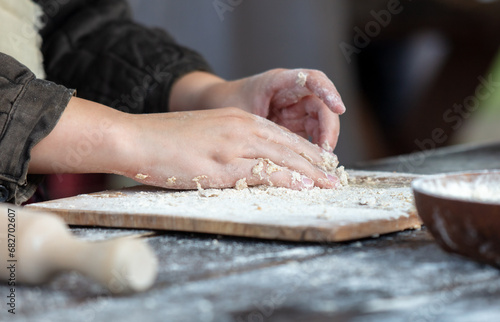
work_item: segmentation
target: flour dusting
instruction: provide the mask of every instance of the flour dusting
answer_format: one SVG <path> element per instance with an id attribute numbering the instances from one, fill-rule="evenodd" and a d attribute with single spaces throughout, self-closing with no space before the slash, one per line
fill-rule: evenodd
<path id="1" fill-rule="evenodd" d="M 259 177 L 259 179 L 263 180 L 262 173 L 262 172 L 264 168 L 264 160 L 261 158 L 259 158 L 258 161 L 259 161 L 252 169 L 252 175 L 256 177 Z"/>
<path id="2" fill-rule="evenodd" d="M 408 184 L 388 184 L 386 178 L 375 178 L 367 183 L 363 176 L 354 175 L 349 185 L 336 189 L 321 189 L 317 187 L 307 190 L 298 191 L 280 187 L 258 186 L 240 190 L 234 189 L 208 189 L 184 191 L 175 191 L 145 186 L 122 190 L 118 193 L 111 191 L 95 194 L 80 195 L 76 198 L 37 204 L 37 206 L 55 209 L 74 209 L 122 214 L 154 214 L 162 216 L 228 220 L 234 222 L 259 222 L 263 224 L 281 224 L 291 226 L 313 225 L 323 223 L 332 223 L 344 225 L 375 220 L 393 220 L 403 217 L 407 218 L 414 209 L 412 193 Z M 390 182 L 399 182 L 396 175 Z"/>
<path id="3" fill-rule="evenodd" d="M 176 182 L 177 178 L 174 176 L 167 178 L 166 184 L 169 185 L 174 185 Z"/>
<path id="4" fill-rule="evenodd" d="M 500 172 L 494 172 L 486 171 L 477 175 L 443 175 L 430 177 L 415 183 L 414 187 L 425 193 L 431 193 L 445 198 L 460 199 L 468 201 L 500 203 Z"/>
<path id="5" fill-rule="evenodd" d="M 202 179 L 206 179 L 209 178 L 205 175 L 201 175 L 192 179 L 192 181 L 196 183 L 198 194 L 201 197 L 214 197 L 218 196 L 219 192 L 218 193 L 217 189 L 203 189 L 199 181 Z"/>
<path id="6" fill-rule="evenodd" d="M 344 186 L 348 185 L 348 174 L 345 170 L 344 166 L 341 166 L 335 169 L 335 173 L 339 179 L 340 184 Z"/>

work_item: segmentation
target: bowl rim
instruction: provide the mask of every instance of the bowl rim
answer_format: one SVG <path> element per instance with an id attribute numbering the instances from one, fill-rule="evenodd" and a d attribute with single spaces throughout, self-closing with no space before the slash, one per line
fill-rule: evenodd
<path id="1" fill-rule="evenodd" d="M 500 175 L 500 168 L 498 169 L 477 170 L 471 171 L 464 171 L 441 173 L 437 174 L 425 175 L 415 179 L 411 183 L 411 187 L 414 193 L 416 192 L 422 194 L 436 198 L 456 201 L 460 201 L 470 203 L 475 203 L 489 205 L 500 206 L 500 197 L 498 201 L 488 201 L 482 200 L 468 199 L 461 197 L 456 197 L 449 195 L 445 195 L 429 191 L 422 187 L 426 182 L 436 180 L 441 180 L 452 177 L 458 177 L 466 175 L 477 175 L 479 176 L 487 174 L 493 174 Z"/>

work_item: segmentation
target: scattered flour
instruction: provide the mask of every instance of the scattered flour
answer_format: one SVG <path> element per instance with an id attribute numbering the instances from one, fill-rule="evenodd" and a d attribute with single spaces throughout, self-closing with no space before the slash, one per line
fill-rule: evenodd
<path id="1" fill-rule="evenodd" d="M 335 154 L 324 151 L 321 153 L 322 161 L 318 166 L 323 170 L 330 173 L 334 172 L 338 165 L 339 164 L 337 156 Z"/>
<path id="2" fill-rule="evenodd" d="M 348 174 L 345 170 L 344 166 L 341 166 L 336 169 L 335 168 L 335 173 L 339 179 L 340 184 L 344 186 L 348 185 Z"/>
<path id="3" fill-rule="evenodd" d="M 237 181 L 235 185 L 235 189 L 240 190 L 242 190 L 248 188 L 248 185 L 246 181 L 246 178 L 242 178 Z"/>
<path id="4" fill-rule="evenodd" d="M 270 160 L 268 159 L 264 159 L 264 161 L 266 164 L 266 172 L 269 176 L 270 175 L 273 173 L 278 172 L 283 170 L 283 167 L 277 165 Z"/>
<path id="5" fill-rule="evenodd" d="M 339 163 L 337 156 L 333 154 L 333 150 L 327 141 L 324 141 L 321 146 L 325 151 L 321 152 L 322 161 L 318 166 L 326 172 L 331 174 L 335 174 L 339 179 L 339 183 L 343 186 L 348 185 L 348 181 L 349 177 L 343 166 L 338 167 Z"/>
<path id="6" fill-rule="evenodd" d="M 368 198 L 363 198 L 365 197 L 360 198 L 359 204 L 368 206 L 373 207 L 377 205 L 377 199 L 375 197 L 371 196 Z"/>
<path id="7" fill-rule="evenodd" d="M 292 171 L 292 183 L 302 182 L 302 177 L 298 172 L 294 171 Z"/>
<path id="8" fill-rule="evenodd" d="M 176 178 L 175 176 L 171 176 L 173 177 L 169 177 L 166 182 L 167 185 L 173 185 L 175 184 L 177 179 Z"/>
<path id="9" fill-rule="evenodd" d="M 414 182 L 414 187 L 419 190 L 425 193 L 429 193 L 447 198 L 460 199 L 470 201 L 488 202 L 495 203 L 500 203 L 500 172 L 485 171 L 476 175 L 446 175 L 430 176 Z"/>
<path id="10" fill-rule="evenodd" d="M 262 172 L 264 168 L 264 160 L 261 158 L 259 158 L 258 161 L 259 161 L 252 169 L 252 175 L 256 177 L 258 177 L 262 180 L 263 179 L 262 174 Z"/>
<path id="11" fill-rule="evenodd" d="M 201 175 L 192 179 L 192 181 L 196 183 L 198 194 L 201 197 L 215 197 L 219 195 L 220 191 L 219 189 L 204 189 L 202 188 L 200 183 L 198 182 L 202 179 L 206 179 L 209 178 L 205 175 Z"/>
<path id="12" fill-rule="evenodd" d="M 322 161 L 318 166 L 327 173 L 337 176 L 341 185 L 344 186 L 348 185 L 348 180 L 349 176 L 344 167 L 342 166 L 338 167 L 339 164 L 337 156 L 335 154 L 328 152 L 324 151 L 321 153 Z"/>
<path id="13" fill-rule="evenodd" d="M 149 177 L 149 175 L 145 174 L 143 174 L 139 173 L 135 175 L 135 178 L 138 179 L 143 180 Z"/>
<path id="14" fill-rule="evenodd" d="M 261 180 L 265 178 L 263 175 L 264 171 L 265 172 L 269 178 L 269 176 L 274 173 L 280 171 L 281 171 L 285 168 L 279 166 L 270 160 L 266 158 L 257 158 L 258 162 L 252 169 L 252 175 L 259 178 Z M 272 182 L 268 179 L 268 183 L 272 186 Z"/>
<path id="15" fill-rule="evenodd" d="M 376 179 L 382 186 L 363 183 L 361 177 L 354 175 L 352 179 L 357 183 L 337 189 L 321 189 L 316 187 L 309 190 L 298 191 L 279 187 L 258 186 L 240 190 L 234 189 L 213 189 L 182 191 L 176 191 L 146 186 L 141 186 L 125 190 L 82 195 L 77 197 L 36 204 L 36 206 L 51 209 L 60 209 L 105 212 L 113 216 L 125 214 L 146 214 L 170 217 L 195 218 L 214 220 L 223 220 L 235 222 L 307 227 L 312 224 L 322 226 L 330 223 L 340 225 L 378 220 L 394 220 L 402 217 L 407 218 L 414 209 L 412 192 L 408 184 L 391 186 L 381 178 Z M 207 176 L 200 176 L 192 180 L 196 182 Z"/>
<path id="16" fill-rule="evenodd" d="M 202 188 L 200 183 L 198 182 L 202 179 L 206 179 L 209 178 L 205 175 L 202 175 L 198 176 L 192 179 L 193 182 L 195 182 L 197 187 L 198 191 L 203 191 L 204 189 Z"/>

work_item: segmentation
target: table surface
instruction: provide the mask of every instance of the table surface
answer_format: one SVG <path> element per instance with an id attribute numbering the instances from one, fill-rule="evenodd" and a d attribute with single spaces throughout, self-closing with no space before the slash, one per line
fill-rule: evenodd
<path id="1" fill-rule="evenodd" d="M 7 313 L 6 302 L 1 300 L 0 321 L 221 321 L 486 321 L 500 321 L 500 270 L 444 252 L 433 240 L 427 229 L 408 231 L 347 243 L 299 243 L 174 232 L 158 232 L 146 238 L 159 257 L 160 269 L 157 281 L 152 289 L 143 293 L 126 296 L 113 296 L 96 283 L 76 273 L 63 274 L 48 284 L 36 287 L 17 286 L 16 293 L 17 313 L 15 317 Z M 500 168 L 500 145 L 443 149 L 424 155 L 412 155 L 357 165 L 356 167 L 370 170 L 401 171 L 402 167 L 413 166 L 413 173 L 432 173 L 436 172 Z M 135 230 L 72 227 L 73 234 L 83 238 L 94 240 L 142 232 Z M 0 289 L 3 299 L 9 293 L 5 283 Z"/>

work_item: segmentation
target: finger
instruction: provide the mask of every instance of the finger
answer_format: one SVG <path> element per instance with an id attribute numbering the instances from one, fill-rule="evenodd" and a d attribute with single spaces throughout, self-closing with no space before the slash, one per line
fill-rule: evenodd
<path id="1" fill-rule="evenodd" d="M 273 121 L 280 125 L 284 126 L 291 131 L 305 138 L 311 138 L 313 143 L 323 147 L 327 151 L 332 152 L 337 143 L 340 128 L 338 116 L 334 113 L 316 96 L 310 95 L 295 104 L 290 108 L 284 108 L 274 115 Z"/>
<path id="2" fill-rule="evenodd" d="M 319 140 L 315 143 L 319 145 L 329 152 L 333 152 L 333 151 L 337 144 L 340 131 L 340 126 L 339 115 L 332 113 L 329 109 L 323 108 L 320 113 L 320 124 L 319 129 L 320 133 L 319 136 Z"/>
<path id="3" fill-rule="evenodd" d="M 240 169 L 250 169 L 250 171 L 240 172 L 240 178 L 233 185 L 238 189 L 244 188 L 248 186 L 264 185 L 289 188 L 295 190 L 312 189 L 315 185 L 314 180 L 296 171 L 278 165 L 268 159 L 259 158 L 257 159 L 239 159 L 236 166 Z"/>
<path id="4" fill-rule="evenodd" d="M 284 131 L 295 134 L 295 135 L 299 136 L 307 141 L 308 141 L 309 138 L 306 132 L 305 133 L 305 128 L 304 126 L 306 119 L 302 120 L 299 120 L 295 123 L 297 124 L 290 124 L 297 127 L 297 131 L 293 131 L 284 125 L 276 123 L 278 127 L 279 127 Z"/>
<path id="5" fill-rule="evenodd" d="M 223 168 L 219 168 L 219 173 L 210 175 L 199 175 L 186 182 L 180 182 L 176 185 L 175 189 L 196 189 L 201 190 L 213 188 L 229 188 L 234 187 L 240 190 L 249 186 L 266 185 L 271 186 L 284 187 L 297 190 L 310 189 L 315 186 L 314 180 L 300 173 L 278 165 L 266 158 L 249 159 L 243 158 L 238 158 Z"/>
<path id="6" fill-rule="evenodd" d="M 261 139 L 250 154 L 243 156 L 250 159 L 255 159 L 268 160 L 263 164 L 267 167 L 260 172 L 255 169 L 254 170 L 258 172 L 260 177 L 262 173 L 265 169 L 267 174 L 271 174 L 274 172 L 269 173 L 267 170 L 271 164 L 293 171 L 312 179 L 316 186 L 324 188 L 331 188 L 336 187 L 338 183 L 338 179 L 336 176 L 328 174 L 311 163 L 311 158 L 304 153 L 300 154 L 286 146 L 274 142 Z"/>
<path id="7" fill-rule="evenodd" d="M 271 95 L 272 99 L 269 106 L 276 108 L 286 107 L 294 104 L 304 97 L 313 94 L 310 90 L 305 87 L 298 85 L 294 82 L 290 80 L 284 84 L 280 83 L 272 84 L 276 86 L 274 93 Z"/>
<path id="8" fill-rule="evenodd" d="M 310 138 L 306 132 L 305 125 L 308 118 L 307 116 L 306 116 L 301 119 L 297 120 L 284 120 L 277 117 L 275 117 L 269 120 L 275 123 L 286 131 L 291 132 L 305 139 L 306 139 Z"/>
<path id="9" fill-rule="evenodd" d="M 307 133 L 305 132 L 307 131 L 298 131 L 294 133 L 302 137 L 303 138 L 308 139 L 309 137 Z"/>
<path id="10" fill-rule="evenodd" d="M 307 114 L 305 106 L 303 99 L 298 102 L 290 106 L 277 109 L 272 109 L 276 111 L 273 118 L 268 118 L 278 124 L 283 126 L 295 133 L 305 131 L 304 123 L 308 115 Z"/>
<path id="11" fill-rule="evenodd" d="M 305 131 L 315 144 L 318 144 L 319 136 L 319 122 L 316 118 L 310 117 L 308 117 L 304 122 Z"/>
<path id="12" fill-rule="evenodd" d="M 305 123 L 308 118 L 309 118 L 307 115 L 299 119 L 286 119 L 278 117 L 274 120 L 275 123 L 286 128 L 288 130 L 292 132 L 297 134 L 299 132 L 306 132 Z"/>
<path id="13" fill-rule="evenodd" d="M 292 105 L 296 111 L 288 112 L 288 107 L 280 109 L 271 109 L 273 112 L 268 115 L 267 119 L 281 126 L 283 126 L 289 130 L 295 133 L 301 132 L 305 132 L 304 123 L 307 117 L 307 112 L 306 114 L 305 109 L 302 105 L 297 108 L 296 105 Z M 300 109 L 302 111 L 297 111 Z"/>
<path id="14" fill-rule="evenodd" d="M 290 188 L 295 190 L 310 189 L 314 187 L 314 181 L 310 178 L 295 171 L 277 165 L 268 159 L 257 158 L 259 159 L 241 159 L 242 169 L 249 168 L 251 169 L 244 177 L 248 186 L 265 185 Z"/>
<path id="15" fill-rule="evenodd" d="M 304 85 L 322 101 L 326 104 L 331 111 L 337 114 L 343 114 L 346 109 L 341 97 L 332 81 L 322 72 L 313 70 L 303 71 L 307 76 L 307 80 Z"/>
<path id="16" fill-rule="evenodd" d="M 307 155 L 308 160 L 312 163 L 317 164 L 323 162 L 322 153 L 325 151 L 305 138 L 293 133 L 289 130 L 274 123 L 266 119 L 255 116 L 254 117 L 257 123 L 259 123 L 256 129 L 255 134 L 259 137 L 267 141 L 271 141 L 286 147 L 291 150 L 300 155 Z M 257 156 L 248 156 L 252 158 Z"/>
<path id="17" fill-rule="evenodd" d="M 305 107 L 309 117 L 305 124 L 306 133 L 312 137 L 312 141 L 332 153 L 337 143 L 340 127 L 338 115 L 332 112 L 322 101 L 315 97 L 307 98 L 306 106 Z"/>
<path id="18" fill-rule="evenodd" d="M 276 75 L 270 87 L 272 93 L 269 97 L 273 97 L 271 103 L 276 106 L 287 106 L 296 103 L 303 97 L 313 94 L 323 101 L 331 111 L 337 114 L 343 114 L 346 109 L 341 97 L 332 81 L 322 72 L 316 70 L 302 69 L 295 69 L 291 70 L 277 70 L 275 74 Z"/>
<path id="19" fill-rule="evenodd" d="M 320 147 L 264 118 L 255 115 L 251 115 L 258 125 L 254 127 L 254 133 L 262 142 L 253 142 L 244 154 L 249 158 L 257 158 L 261 157 L 266 158 L 272 150 L 274 154 L 272 161 L 276 162 L 282 166 L 287 166 L 287 161 L 283 162 L 283 158 L 293 156 L 303 161 L 307 161 L 309 166 L 313 165 L 320 168 L 324 171 L 330 172 L 334 171 L 338 164 L 338 160 L 334 154 L 326 152 Z M 294 170 L 299 169 L 305 170 L 302 168 L 298 168 L 296 164 L 294 167 L 289 167 Z M 318 182 L 319 176 L 317 175 L 311 177 Z M 266 145 L 269 143 L 274 143 L 279 146 Z M 288 149 L 286 151 L 280 150 L 279 147 Z M 308 172 L 301 173 L 310 176 Z M 256 154 L 257 150 L 261 154 Z M 294 153 L 287 152 L 292 150 Z"/>
<path id="20" fill-rule="evenodd" d="M 299 103 L 303 100 L 301 100 L 296 104 L 285 107 L 278 109 L 278 114 L 284 119 L 298 119 L 302 118 L 307 115 L 307 113 L 304 105 Z"/>
<path id="21" fill-rule="evenodd" d="M 283 146 L 301 156 L 307 161 L 324 171 L 332 174 L 338 165 L 338 159 L 332 152 L 331 154 L 332 149 L 327 147 L 321 148 L 317 145 L 313 144 L 306 139 L 295 134 L 263 118 L 260 122 L 269 123 L 269 126 L 264 126 L 260 127 L 260 131 L 256 134 L 267 142 L 275 142 L 275 143 Z M 315 126 L 316 131 L 319 131 L 319 127 Z M 283 163 L 278 163 L 284 166 L 287 166 Z M 254 155 L 250 157 L 261 157 Z M 261 148 L 261 145 L 254 145 Z"/>

